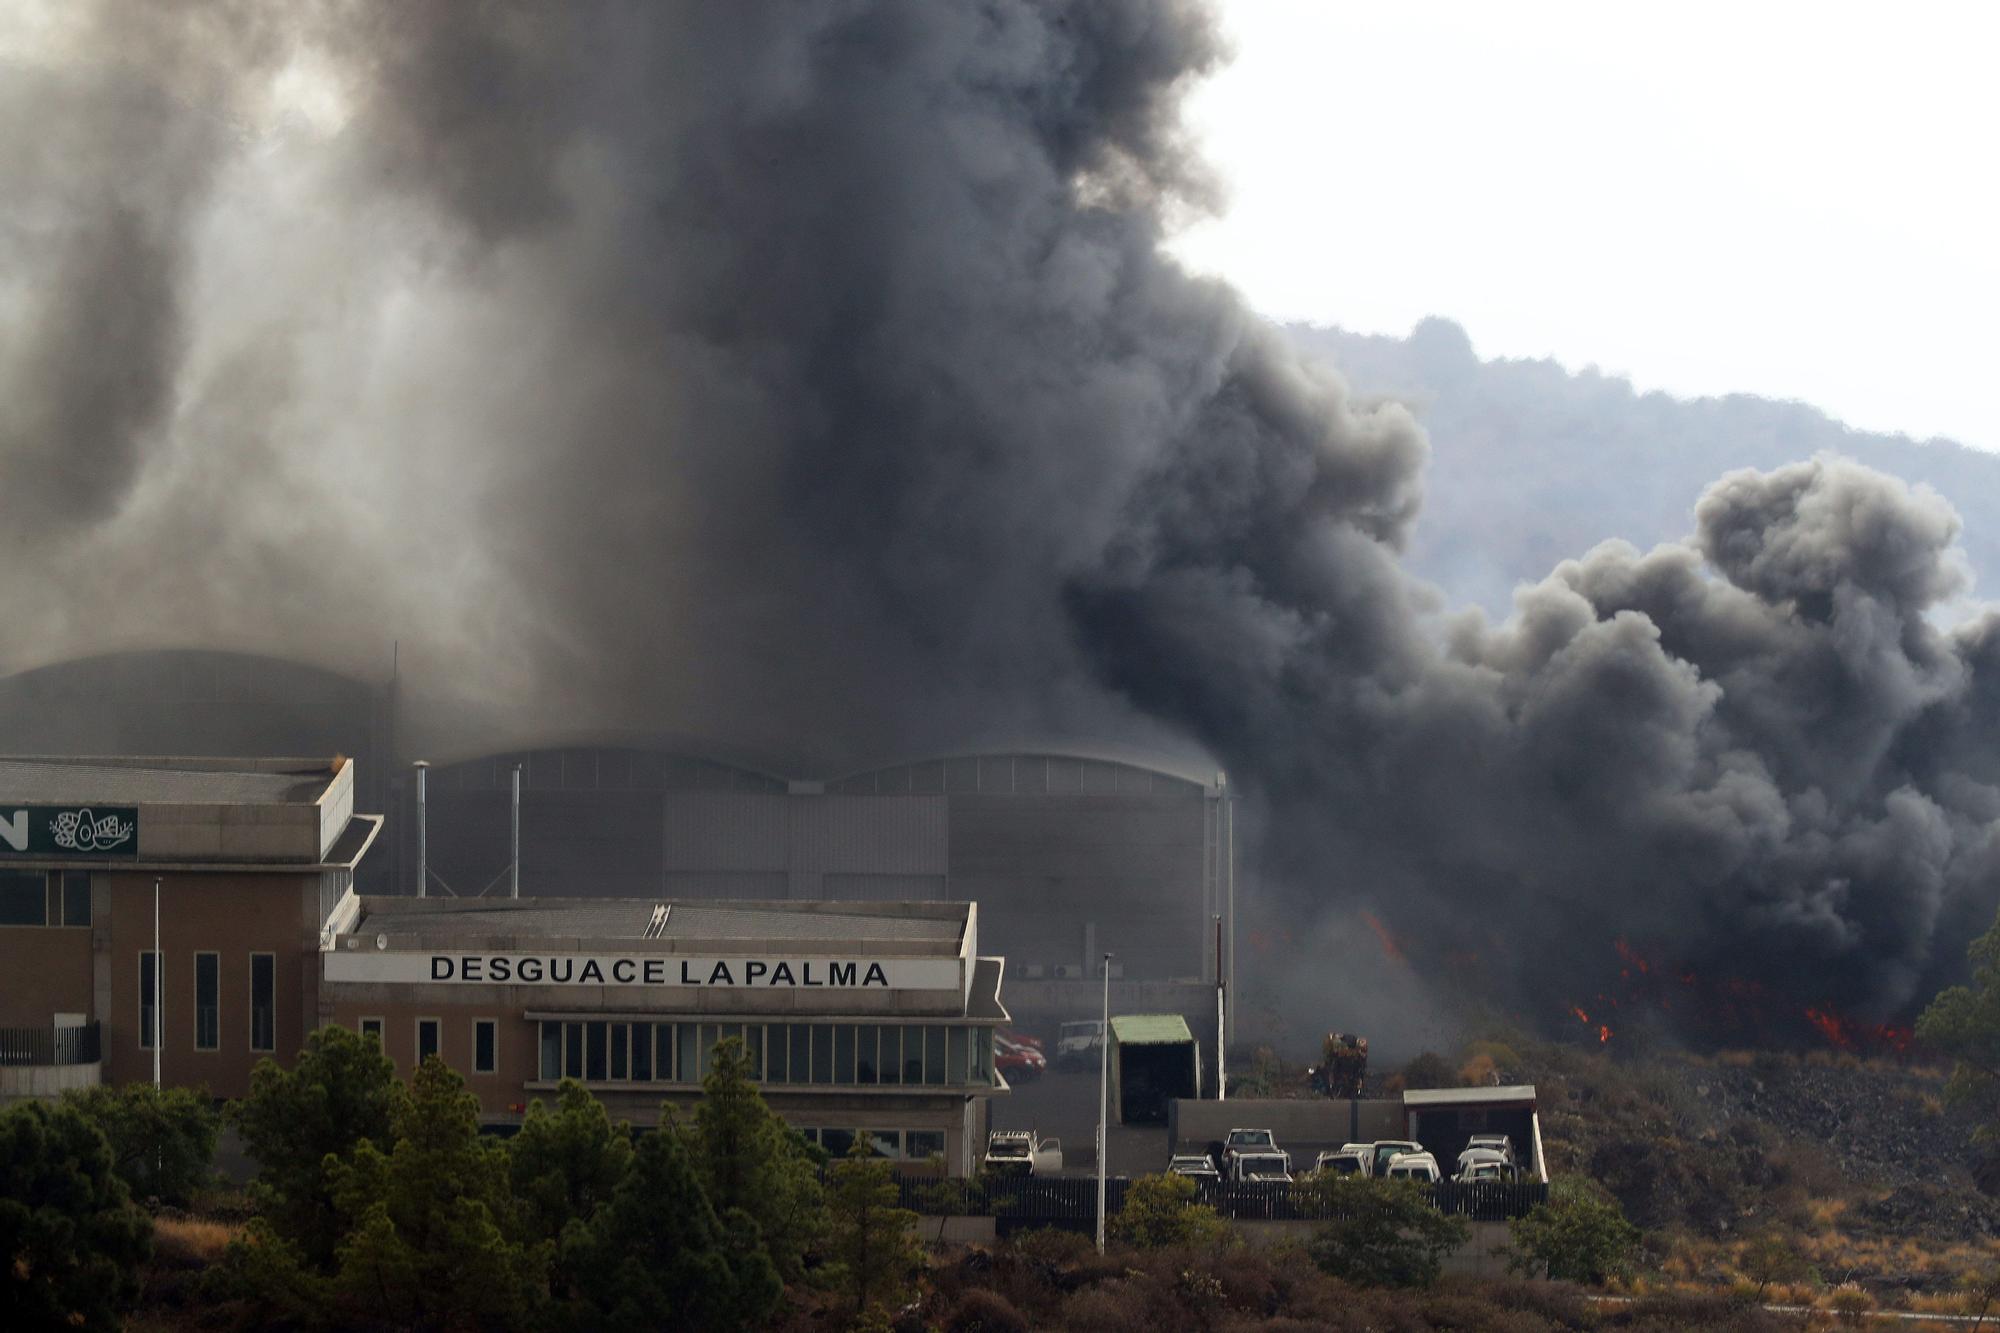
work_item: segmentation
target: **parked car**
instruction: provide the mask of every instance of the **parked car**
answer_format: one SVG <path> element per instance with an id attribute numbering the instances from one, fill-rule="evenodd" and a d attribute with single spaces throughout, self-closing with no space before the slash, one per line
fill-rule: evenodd
<path id="1" fill-rule="evenodd" d="M 992 1131 L 982 1164 L 986 1173 L 1005 1176 L 1058 1176 L 1062 1168 L 1061 1141 L 1056 1138 L 1043 1138 L 1031 1130 Z"/>
<path id="2" fill-rule="evenodd" d="M 1434 1155 L 1426 1151 L 1399 1153 L 1388 1160 L 1385 1177 L 1392 1180 L 1412 1180 L 1434 1184 L 1442 1178 L 1440 1168 Z"/>
<path id="3" fill-rule="evenodd" d="M 1371 1145 L 1350 1143 L 1337 1150 L 1329 1150 L 1318 1153 L 1313 1168 L 1315 1172 L 1331 1172 L 1335 1174 L 1367 1177 L 1371 1175 L 1373 1162 Z"/>
<path id="4" fill-rule="evenodd" d="M 1024 1046 L 1046 1054 L 1043 1040 L 1032 1034 L 1013 1029 L 996 1029 L 995 1036 L 1017 1046 Z"/>
<path id="5" fill-rule="evenodd" d="M 1167 1168 L 1167 1174 L 1183 1176 L 1194 1180 L 1199 1184 L 1210 1184 L 1219 1182 L 1220 1174 L 1212 1159 L 1204 1154 L 1172 1155 Z"/>
<path id="6" fill-rule="evenodd" d="M 1223 1143 L 1221 1158 L 1225 1172 L 1230 1171 L 1236 1158 L 1245 1153 L 1267 1153 L 1279 1155 L 1284 1159 L 1285 1168 L 1288 1173 L 1292 1165 L 1290 1155 L 1277 1146 L 1273 1132 L 1269 1129 L 1249 1128 L 1231 1128 Z"/>
<path id="7" fill-rule="evenodd" d="M 1041 1050 L 1016 1043 L 996 1032 L 994 1039 L 993 1057 L 995 1069 L 1007 1078 L 1010 1084 L 1030 1082 L 1039 1078 L 1047 1069 L 1047 1060 Z"/>
<path id="8" fill-rule="evenodd" d="M 1513 1162 L 1496 1150 L 1484 1148 L 1469 1148 L 1460 1155 L 1456 1180 L 1463 1182 L 1488 1181 L 1510 1181 L 1516 1179 L 1517 1171 Z"/>
<path id="9" fill-rule="evenodd" d="M 1511 1138 L 1504 1134 L 1475 1134 L 1470 1136 L 1467 1142 L 1467 1150 L 1486 1149 L 1498 1152 L 1511 1162 L 1517 1161 Z"/>
<path id="10" fill-rule="evenodd" d="M 1058 1032 L 1055 1060 L 1058 1069 L 1093 1067 L 1099 1063 L 1103 1044 L 1103 1028 L 1101 1019 L 1061 1023 Z"/>
<path id="11" fill-rule="evenodd" d="M 1414 1141 L 1398 1140 L 1379 1140 L 1370 1145 L 1372 1152 L 1372 1175 L 1380 1177 L 1385 1174 L 1389 1161 L 1398 1154 L 1424 1152 L 1423 1145 Z"/>
<path id="12" fill-rule="evenodd" d="M 989 1145 L 982 1162 L 983 1168 L 988 1174 L 1006 1176 L 1031 1176 L 1034 1172 L 1035 1135 L 1031 1131 L 992 1131 L 989 1136 Z"/>
<path id="13" fill-rule="evenodd" d="M 1272 1182 L 1293 1183 L 1289 1155 L 1282 1152 L 1262 1151 L 1239 1152 L 1231 1161 L 1230 1179 L 1237 1183 Z"/>

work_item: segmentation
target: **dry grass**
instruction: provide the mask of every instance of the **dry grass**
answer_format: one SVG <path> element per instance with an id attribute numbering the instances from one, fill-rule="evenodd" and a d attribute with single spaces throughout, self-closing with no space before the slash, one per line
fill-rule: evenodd
<path id="1" fill-rule="evenodd" d="M 196 1217 L 161 1217 L 154 1220 L 155 1255 L 158 1261 L 174 1266 L 206 1267 L 219 1261 L 228 1244 L 242 1232 L 241 1224 Z"/>

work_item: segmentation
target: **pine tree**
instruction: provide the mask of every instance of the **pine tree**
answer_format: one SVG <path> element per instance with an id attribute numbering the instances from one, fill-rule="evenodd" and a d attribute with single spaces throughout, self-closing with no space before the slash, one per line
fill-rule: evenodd
<path id="1" fill-rule="evenodd" d="M 588 1224 L 597 1211 L 607 1203 L 631 1169 L 633 1152 L 629 1125 L 613 1123 L 603 1104 L 578 1081 L 562 1081 L 554 1110 L 538 1101 L 531 1104 L 521 1129 L 507 1144 L 512 1188 L 530 1238 L 558 1243 L 570 1222 Z M 559 1251 L 551 1282 L 558 1295 L 567 1291 L 572 1281 Z"/>
<path id="2" fill-rule="evenodd" d="M 78 1110 L 104 1134 L 113 1153 L 114 1167 L 135 1200 L 153 1200 L 183 1208 L 214 1178 L 214 1157 L 221 1122 L 204 1088 L 158 1088 L 149 1083 L 130 1083 L 120 1086 L 102 1085 L 66 1094 L 64 1101 Z"/>
<path id="3" fill-rule="evenodd" d="M 828 1199 L 831 1227 L 828 1248 L 827 1282 L 841 1292 L 852 1316 L 859 1321 L 883 1318 L 906 1299 L 914 1279 L 924 1265 L 924 1254 L 916 1236 L 917 1214 L 901 1207 L 891 1164 L 871 1154 L 864 1139 L 858 1137 L 846 1157 L 834 1165 Z"/>
<path id="4" fill-rule="evenodd" d="M 793 1281 L 803 1273 L 803 1256 L 825 1230 L 825 1200 L 805 1141 L 768 1107 L 751 1076 L 751 1067 L 742 1042 L 731 1037 L 716 1044 L 703 1084 L 704 1096 L 687 1131 L 689 1152 L 707 1196 L 719 1217 L 740 1209 L 754 1222 L 782 1278 Z"/>
<path id="5" fill-rule="evenodd" d="M 260 1170 L 251 1187 L 252 1198 L 274 1235 L 295 1247 L 304 1262 L 315 1269 L 330 1270 L 342 1231 L 326 1159 L 350 1160 L 360 1142 L 390 1143 L 393 1119 L 407 1098 L 391 1063 L 377 1043 L 334 1025 L 314 1031 L 290 1071 L 266 1057 L 253 1069 L 250 1094 L 228 1112 Z"/>
<path id="6" fill-rule="evenodd" d="M 394 1122 L 395 1144 L 389 1155 L 365 1141 L 333 1175 L 334 1198 L 346 1231 L 337 1248 L 336 1293 L 351 1309 L 369 1318 L 413 1328 L 521 1326 L 532 1319 L 544 1291 L 549 1246 L 523 1243 L 503 1147 L 478 1135 L 477 1102 L 459 1076 L 434 1055 L 421 1064 Z"/>
<path id="7" fill-rule="evenodd" d="M 738 1209 L 719 1219 L 703 1190 L 682 1136 L 669 1130 L 642 1136 L 624 1179 L 588 1224 L 572 1220 L 563 1238 L 563 1264 L 574 1280 L 578 1326 L 633 1331 L 662 1329 L 721 1330 L 757 1327 L 775 1308 L 782 1294 L 782 1283 L 753 1221 Z"/>
<path id="8" fill-rule="evenodd" d="M 1945 1090 L 1948 1103 L 1971 1108 L 1980 1122 L 1974 1136 L 1982 1140 L 2000 1140 L 2000 920 L 1970 945 L 1968 955 L 1974 969 L 1971 986 L 1953 986 L 1940 993 L 1919 1019 L 1915 1035 L 1927 1047 L 1954 1060 L 1954 1070 Z"/>
<path id="9" fill-rule="evenodd" d="M 137 1270 L 151 1252 L 151 1223 L 131 1202 L 125 1186 L 114 1173 L 111 1151 L 103 1135 L 72 1107 L 29 1102 L 0 1113 L 0 1329 L 74 1328 L 114 1330 L 120 1327 L 119 1311 L 138 1294 Z"/>

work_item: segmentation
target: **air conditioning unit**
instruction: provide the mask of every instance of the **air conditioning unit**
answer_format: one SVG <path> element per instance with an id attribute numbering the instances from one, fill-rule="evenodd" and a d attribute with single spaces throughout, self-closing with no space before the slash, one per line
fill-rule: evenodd
<path id="1" fill-rule="evenodd" d="M 1123 979 L 1123 963 L 1115 960 L 1107 964 L 1099 964 L 1097 975 L 1101 978 L 1105 975 L 1107 970 L 1110 979 L 1115 980 Z"/>
<path id="2" fill-rule="evenodd" d="M 1071 964 L 1057 964 L 1050 967 L 1049 974 L 1052 978 L 1066 980 L 1080 979 L 1083 975 L 1082 970 L 1079 966 Z"/>
<path id="3" fill-rule="evenodd" d="M 1046 969 L 1042 964 L 1030 964 L 1024 963 L 1017 966 L 1017 974 L 1020 978 L 1028 980 L 1038 980 L 1044 977 Z"/>

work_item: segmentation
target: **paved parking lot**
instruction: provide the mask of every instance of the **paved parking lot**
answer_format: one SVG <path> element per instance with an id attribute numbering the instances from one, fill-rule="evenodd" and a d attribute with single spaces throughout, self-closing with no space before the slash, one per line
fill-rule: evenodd
<path id="1" fill-rule="evenodd" d="M 1087 1070 L 1064 1072 L 1052 1071 L 993 1100 L 992 1125 L 994 1129 L 1030 1129 L 1045 1137 L 1059 1137 L 1064 1145 L 1064 1175 L 1095 1175 L 1092 1149 L 1099 1106 L 1099 1076 L 1095 1065 Z M 1163 1171 L 1169 1155 L 1166 1126 L 1125 1126 L 1113 1124 L 1110 1136 L 1109 1165 L 1111 1174 L 1135 1176 Z"/>

